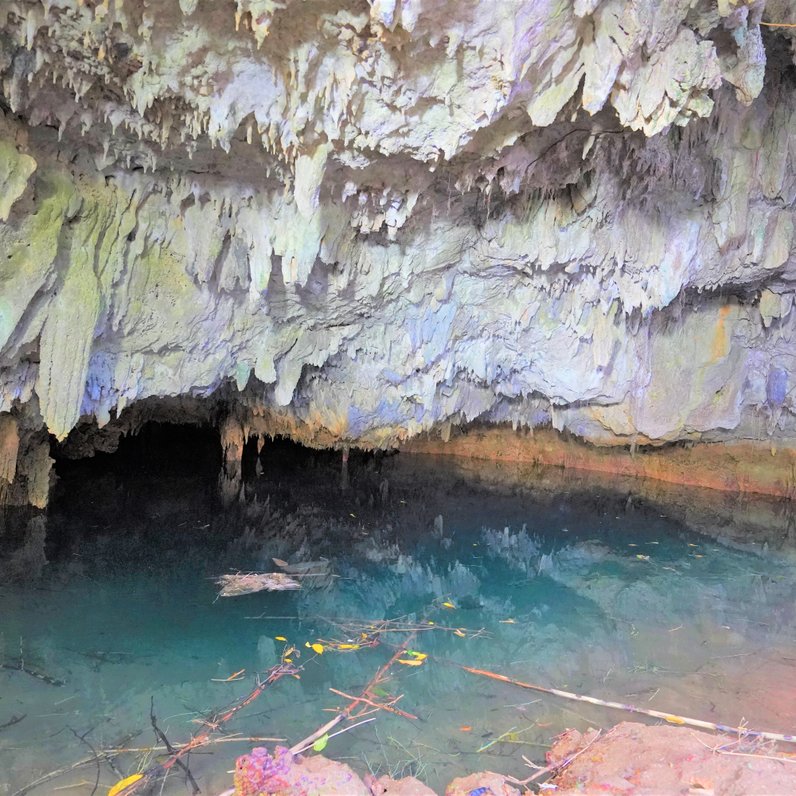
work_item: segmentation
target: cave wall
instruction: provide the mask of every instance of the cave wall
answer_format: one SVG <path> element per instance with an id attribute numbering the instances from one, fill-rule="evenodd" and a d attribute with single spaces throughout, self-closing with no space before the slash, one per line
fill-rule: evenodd
<path id="1" fill-rule="evenodd" d="M 125 426 L 125 409 L 148 399 L 182 400 L 186 420 L 195 400 L 222 403 L 236 433 L 283 433 L 308 444 L 390 447 L 426 431 L 442 434 L 472 421 L 553 427 L 600 445 L 660 445 L 684 440 L 796 445 L 796 345 L 794 209 L 796 195 L 796 84 L 792 30 L 770 24 L 796 22 L 796 11 L 786 2 L 624 0 L 518 1 L 507 15 L 491 0 L 272 1 L 14 0 L 0 8 L 0 400 L 0 478 L 14 476 L 14 425 L 24 428 L 23 443 L 45 429 L 61 441 L 80 424 Z"/>

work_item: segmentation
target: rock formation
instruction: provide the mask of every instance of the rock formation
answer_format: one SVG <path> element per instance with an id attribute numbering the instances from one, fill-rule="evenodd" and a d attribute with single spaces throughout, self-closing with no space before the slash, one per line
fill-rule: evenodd
<path id="1" fill-rule="evenodd" d="M 796 68 L 796 8 L 786 0 L 519 0 L 367 0 L 6 0 L 0 11 L 0 479 L 22 482 L 18 497 L 41 504 L 49 471 L 45 429 L 59 441 L 91 424 L 99 446 L 156 412 L 190 423 L 208 419 L 226 428 L 225 450 L 239 449 L 248 435 L 284 433 L 310 445 L 390 447 L 428 430 L 443 435 L 470 421 L 553 427 L 599 445 L 662 445 L 678 441 L 757 441 L 763 445 L 796 446 L 796 231 Z"/>

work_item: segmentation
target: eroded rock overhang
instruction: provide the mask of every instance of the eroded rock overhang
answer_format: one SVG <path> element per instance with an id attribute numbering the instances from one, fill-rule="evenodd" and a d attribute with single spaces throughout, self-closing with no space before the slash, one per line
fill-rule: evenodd
<path id="1" fill-rule="evenodd" d="M 796 101 L 793 43 L 796 13 L 788 2 L 591 0 L 496 3 L 376 0 L 372 2 L 69 0 L 13 0 L 0 8 L 0 406 L 4 444 L 0 476 L 8 480 L 47 443 L 45 430 L 62 440 L 80 423 L 125 429 L 125 408 L 160 401 L 176 419 L 231 417 L 238 433 L 286 433 L 307 444 L 391 447 L 418 434 L 473 422 L 553 427 L 602 445 L 655 445 L 684 440 L 796 443 L 796 336 L 794 232 Z M 40 452 L 31 478 L 42 488 Z"/>

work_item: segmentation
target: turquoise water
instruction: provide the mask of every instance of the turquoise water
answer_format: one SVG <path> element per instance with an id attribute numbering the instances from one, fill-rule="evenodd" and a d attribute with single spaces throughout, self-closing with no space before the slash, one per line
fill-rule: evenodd
<path id="1" fill-rule="evenodd" d="M 331 740 L 324 754 L 349 762 L 361 773 L 416 774 L 440 791 L 453 776 L 484 769 L 526 776 L 522 755 L 540 761 L 551 738 L 567 727 L 607 726 L 630 716 L 518 689 L 467 673 L 455 663 L 493 670 L 527 681 L 719 722 L 790 732 L 796 686 L 796 575 L 790 550 L 738 549 L 691 530 L 657 505 L 632 505 L 608 491 L 494 492 L 440 465 L 398 457 L 380 462 L 352 461 L 352 488 L 341 492 L 334 460 L 323 456 L 308 460 L 289 450 L 249 484 L 243 497 L 226 508 L 218 498 L 215 478 L 198 466 L 190 473 L 173 466 L 106 472 L 102 461 L 65 470 L 47 520 L 5 516 L 0 595 L 0 725 L 24 714 L 24 719 L 0 730 L 0 794 L 11 794 L 47 772 L 91 756 L 93 749 L 151 747 L 150 698 L 161 726 L 175 744 L 201 729 L 198 719 L 250 692 L 256 673 L 275 665 L 287 644 L 300 650 L 301 679 L 284 678 L 225 727 L 226 740 L 190 757 L 190 768 L 206 794 L 229 788 L 235 758 L 253 745 L 232 736 L 278 737 L 294 744 L 321 726 L 344 701 L 328 689 L 357 693 L 405 636 L 386 633 L 380 647 L 334 652 L 327 642 L 356 643 L 362 625 L 396 617 L 422 628 L 410 645 L 428 656 L 420 666 L 395 665 L 388 689 L 417 720 L 379 713 L 374 721 Z M 316 579 L 300 591 L 217 599 L 213 578 L 228 571 L 273 569 L 273 556 L 293 563 L 327 558 L 332 577 Z M 98 771 L 90 764 L 46 783 L 32 793 L 91 794 Z M 134 750 L 115 757 L 116 772 L 103 762 L 98 777 L 103 788 L 151 763 L 152 752 Z M 182 774 L 172 773 L 161 792 L 188 793 Z M 328 647 L 319 657 L 304 645 L 321 642 Z M 16 669 L 20 664 L 55 684 Z M 219 682 L 242 669 L 241 680 Z"/>

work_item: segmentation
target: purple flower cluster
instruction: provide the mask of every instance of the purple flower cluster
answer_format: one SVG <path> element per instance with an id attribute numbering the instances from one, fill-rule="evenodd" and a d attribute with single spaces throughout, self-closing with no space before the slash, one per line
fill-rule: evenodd
<path id="1" fill-rule="evenodd" d="M 287 747 L 276 746 L 273 756 L 263 747 L 254 748 L 251 752 L 238 758 L 234 777 L 235 791 L 236 796 L 255 796 L 282 791 L 289 787 L 290 783 L 286 776 L 293 763 L 293 755 Z"/>

